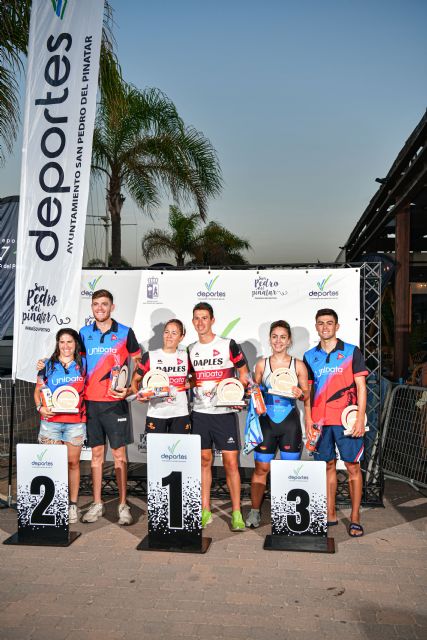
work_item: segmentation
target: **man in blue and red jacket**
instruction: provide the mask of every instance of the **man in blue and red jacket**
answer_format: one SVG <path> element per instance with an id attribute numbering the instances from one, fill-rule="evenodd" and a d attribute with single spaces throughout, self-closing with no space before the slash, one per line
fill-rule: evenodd
<path id="1" fill-rule="evenodd" d="M 327 462 L 327 518 L 329 527 L 337 523 L 335 500 L 337 487 L 336 464 L 336 446 L 349 474 L 349 485 L 352 508 L 348 532 L 351 537 L 360 537 L 363 533 L 363 528 L 360 523 L 360 506 L 362 494 L 362 476 L 359 462 L 362 458 L 364 450 L 365 416 L 367 399 L 366 382 L 367 371 L 363 356 L 358 347 L 340 340 L 336 335 L 340 327 L 337 314 L 333 309 L 320 309 L 316 315 L 316 329 L 320 338 L 318 345 L 305 353 L 304 362 L 307 368 L 309 383 L 312 387 L 311 415 L 306 415 L 306 431 L 308 435 L 314 424 L 323 424 L 322 434 L 317 445 L 317 450 L 314 454 L 315 460 Z M 358 405 L 357 419 L 353 427 L 351 436 L 345 436 L 341 416 L 344 409 L 351 405 Z"/>

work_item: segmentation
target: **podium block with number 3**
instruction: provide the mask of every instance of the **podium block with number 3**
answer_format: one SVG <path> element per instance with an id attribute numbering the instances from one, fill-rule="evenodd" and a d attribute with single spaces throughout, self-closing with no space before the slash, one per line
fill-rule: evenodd
<path id="1" fill-rule="evenodd" d="M 327 538 L 326 468 L 326 463 L 310 461 L 291 461 L 273 460 L 271 464 L 271 510 L 272 534 L 266 537 L 264 548 L 268 550 L 289 550 L 334 553 L 334 542 L 332 538 Z"/>

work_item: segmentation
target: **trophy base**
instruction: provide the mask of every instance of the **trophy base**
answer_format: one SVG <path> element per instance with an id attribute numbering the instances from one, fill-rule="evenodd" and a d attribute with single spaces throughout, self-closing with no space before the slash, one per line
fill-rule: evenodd
<path id="1" fill-rule="evenodd" d="M 352 432 L 351 428 L 349 429 L 345 429 L 343 433 L 343 435 L 348 437 L 351 436 L 352 436 Z M 367 426 L 365 426 L 365 433 L 369 431 L 369 427 Z"/>
<path id="2" fill-rule="evenodd" d="M 268 389 L 268 394 L 275 395 L 282 397 L 284 397 L 296 399 L 292 392 L 293 391 L 283 391 L 270 389 L 269 391 Z"/>
<path id="3" fill-rule="evenodd" d="M 68 414 L 74 414 L 79 413 L 79 409 L 75 408 L 76 409 L 69 409 L 63 408 L 63 409 L 59 407 L 55 407 L 50 409 L 50 411 L 53 413 Z"/>
<path id="4" fill-rule="evenodd" d="M 225 401 L 217 402 L 216 406 L 221 407 L 230 407 L 239 406 L 243 407 L 247 405 L 247 404 L 248 403 L 243 400 L 241 401 L 231 401 L 227 402 Z"/>

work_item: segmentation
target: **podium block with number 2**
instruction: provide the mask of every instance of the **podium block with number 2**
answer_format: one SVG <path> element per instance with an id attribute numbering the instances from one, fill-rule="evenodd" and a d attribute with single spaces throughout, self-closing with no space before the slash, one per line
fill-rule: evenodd
<path id="1" fill-rule="evenodd" d="M 18 532 L 6 540 L 4 544 L 18 544 L 60 546 L 69 546 L 81 533 L 69 531 L 68 512 L 68 471 L 67 446 L 61 445 L 17 444 L 17 498 Z"/>

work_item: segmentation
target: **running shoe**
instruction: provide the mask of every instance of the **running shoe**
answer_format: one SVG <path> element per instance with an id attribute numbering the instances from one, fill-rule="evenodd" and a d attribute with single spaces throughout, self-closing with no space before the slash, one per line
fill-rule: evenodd
<path id="1" fill-rule="evenodd" d="M 251 509 L 247 517 L 246 522 L 246 527 L 253 528 L 257 528 L 260 526 L 260 522 L 261 518 L 259 509 Z"/>
<path id="2" fill-rule="evenodd" d="M 202 528 L 205 528 L 207 525 L 212 523 L 212 512 L 207 509 L 202 509 Z"/>
<path id="3" fill-rule="evenodd" d="M 91 523 L 95 522 L 104 515 L 105 509 L 103 503 L 97 503 L 93 502 L 90 506 L 88 510 L 81 519 L 81 521 L 87 523 Z"/>
<path id="4" fill-rule="evenodd" d="M 78 522 L 80 510 L 78 509 L 77 504 L 73 503 L 74 504 L 69 504 L 69 522 L 70 524 Z"/>
<path id="5" fill-rule="evenodd" d="M 119 505 L 118 510 L 118 524 L 123 526 L 127 526 L 133 524 L 134 521 L 130 510 L 130 506 L 126 503 L 124 503 Z"/>
<path id="6" fill-rule="evenodd" d="M 234 511 L 232 512 L 231 523 L 231 530 L 234 531 L 243 531 L 245 528 L 245 523 L 242 517 L 242 515 L 240 511 Z"/>

